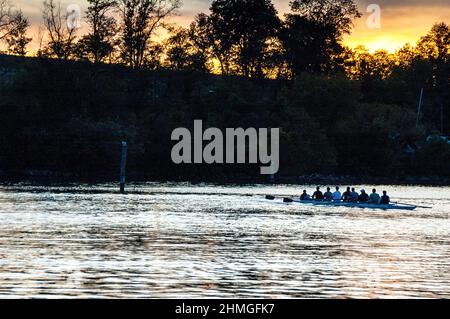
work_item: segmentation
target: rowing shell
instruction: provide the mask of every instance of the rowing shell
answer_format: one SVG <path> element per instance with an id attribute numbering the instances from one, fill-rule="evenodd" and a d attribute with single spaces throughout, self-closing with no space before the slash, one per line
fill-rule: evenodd
<path id="1" fill-rule="evenodd" d="M 304 201 L 288 199 L 290 200 L 283 202 L 287 203 L 291 203 L 304 205 L 317 206 L 345 207 L 350 208 L 372 209 L 391 210 L 407 210 L 411 211 L 416 209 L 417 206 L 405 204 L 394 204 L 382 205 L 363 203 L 353 203 L 343 202 L 309 201 Z"/>

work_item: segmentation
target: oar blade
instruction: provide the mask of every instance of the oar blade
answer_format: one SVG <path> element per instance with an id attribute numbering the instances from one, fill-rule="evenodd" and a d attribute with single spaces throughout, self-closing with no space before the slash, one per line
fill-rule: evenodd
<path id="1" fill-rule="evenodd" d="M 432 209 L 433 207 L 426 206 L 422 206 L 410 204 L 407 203 L 393 202 L 393 204 L 396 204 L 400 205 L 413 207 L 417 208 Z"/>

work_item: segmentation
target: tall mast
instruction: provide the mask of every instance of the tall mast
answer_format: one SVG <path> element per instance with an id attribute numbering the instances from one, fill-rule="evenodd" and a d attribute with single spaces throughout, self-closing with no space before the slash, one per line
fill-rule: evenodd
<path id="1" fill-rule="evenodd" d="M 423 98 L 424 90 L 425 89 L 421 88 L 420 98 L 419 100 L 417 116 L 416 124 L 416 128 L 418 128 L 419 124 L 420 114 L 421 111 Z"/>

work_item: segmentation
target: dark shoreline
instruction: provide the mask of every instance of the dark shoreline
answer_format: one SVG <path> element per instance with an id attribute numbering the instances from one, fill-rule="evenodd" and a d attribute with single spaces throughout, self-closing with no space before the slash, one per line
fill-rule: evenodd
<path id="1" fill-rule="evenodd" d="M 322 186 L 345 185 L 406 185 L 429 186 L 450 186 L 450 178 L 435 176 L 420 176 L 386 177 L 360 176 L 318 174 L 298 176 L 277 176 L 273 181 L 267 176 L 245 176 L 241 175 L 231 176 L 185 176 L 173 177 L 148 175 L 130 172 L 127 177 L 127 183 L 154 182 L 185 182 L 193 184 L 207 183 L 214 184 L 235 184 L 239 185 L 254 184 L 281 185 L 285 184 L 290 185 L 318 185 Z M 83 176 L 71 173 L 50 171 L 29 171 L 19 173 L 9 174 L 4 172 L 0 172 L 0 176 L 1 184 L 10 183 L 19 183 L 23 182 L 49 184 L 82 183 L 118 183 L 119 177 L 109 175 Z"/>

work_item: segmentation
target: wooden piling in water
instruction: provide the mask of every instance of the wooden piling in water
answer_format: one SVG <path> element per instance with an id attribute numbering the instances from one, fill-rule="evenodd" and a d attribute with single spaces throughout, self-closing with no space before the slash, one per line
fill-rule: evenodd
<path id="1" fill-rule="evenodd" d="M 127 142 L 122 142 L 121 145 L 121 156 L 120 175 L 120 191 L 123 195 L 125 193 L 126 173 L 127 152 Z"/>

